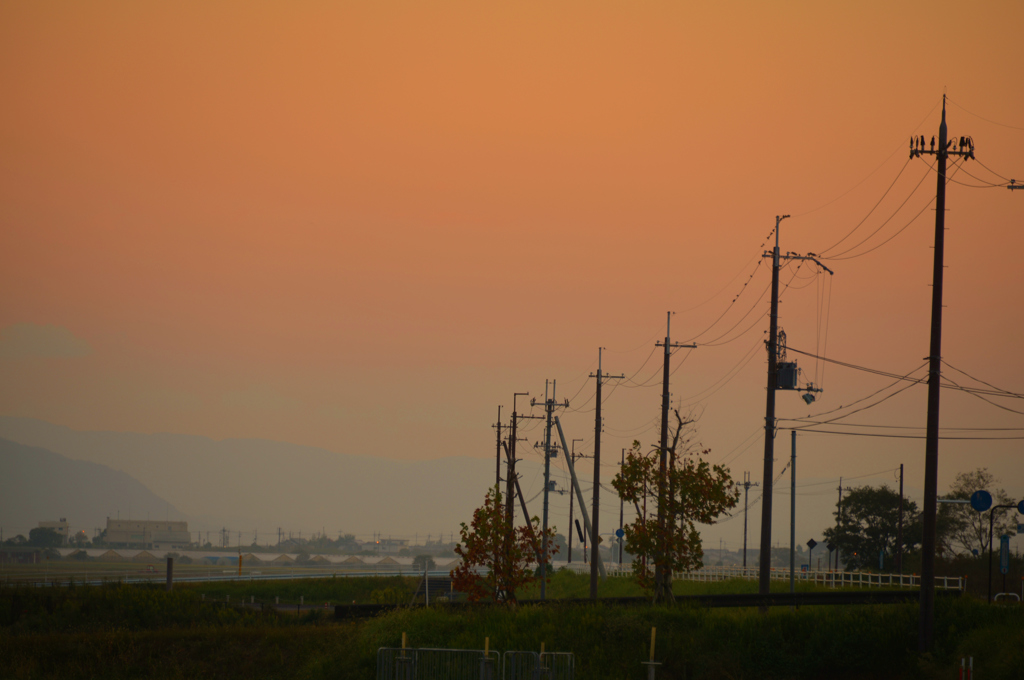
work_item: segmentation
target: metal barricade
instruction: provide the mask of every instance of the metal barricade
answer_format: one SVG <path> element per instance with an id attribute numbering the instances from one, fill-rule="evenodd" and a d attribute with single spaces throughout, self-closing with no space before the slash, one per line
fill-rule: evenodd
<path id="1" fill-rule="evenodd" d="M 535 652 L 519 651 L 507 651 L 504 655 L 502 680 L 572 680 L 574 676 L 574 657 L 572 653 L 560 652 L 539 654 Z"/>
<path id="2" fill-rule="evenodd" d="M 452 649 L 418 648 L 379 648 L 377 658 L 377 680 L 498 680 L 500 676 L 500 654 L 496 651 Z"/>

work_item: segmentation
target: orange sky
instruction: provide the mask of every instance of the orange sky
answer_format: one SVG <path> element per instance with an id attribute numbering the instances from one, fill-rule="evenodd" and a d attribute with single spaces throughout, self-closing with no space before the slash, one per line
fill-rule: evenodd
<path id="1" fill-rule="evenodd" d="M 664 332 L 665 310 L 675 310 L 673 337 L 688 340 L 716 321 L 752 270 L 777 214 L 784 213 L 782 250 L 819 252 L 843 238 L 871 209 L 906 163 L 908 136 L 936 134 L 942 92 L 949 93 L 949 132 L 974 136 L 979 161 L 1003 176 L 1024 178 L 1023 5 L 1011 1 L 976 3 L 665 2 L 425 3 L 5 3 L 0 9 L 0 376 L 0 414 L 35 417 L 76 428 L 271 438 L 399 459 L 491 454 L 497 404 L 510 408 L 513 391 L 542 395 L 545 377 L 558 379 L 558 397 L 590 396 L 598 346 L 607 347 L 605 369 L 632 375 Z M 951 185 L 948 198 L 945 356 L 951 364 L 1009 390 L 1024 391 L 1020 353 L 1024 193 Z M 909 372 L 927 355 L 933 213 L 928 210 L 892 241 L 864 257 L 834 262 L 827 354 L 838 359 L 897 373 Z M 726 318 L 699 342 L 715 337 L 753 310 L 728 338 L 764 319 L 734 343 L 696 349 L 672 378 L 676 402 L 703 409 L 699 437 L 719 455 L 759 479 L 761 443 L 735 453 L 763 421 L 765 304 L 755 304 L 768 279 L 763 266 Z M 806 476 L 862 475 L 905 462 L 913 484 L 922 476 L 923 441 L 807 436 Z M 1008 488 L 1024 494 L 1019 441 L 943 443 L 940 487 L 961 470 L 988 465 Z M 616 390 L 606 401 L 607 451 L 655 435 L 660 386 Z M 1024 428 L 1022 417 L 954 393 L 944 396 L 944 425 Z M 781 311 L 791 347 L 816 348 L 815 280 L 807 288 L 788 291 Z M 873 376 L 831 366 L 826 371 L 819 411 L 851 403 L 886 384 Z M 925 176 L 926 165 L 915 159 L 850 243 L 878 228 Z M 923 387 L 871 411 L 875 423 L 924 425 Z M 931 174 L 897 215 L 861 251 L 893 235 L 935 195 Z M 564 416 L 572 437 L 593 438 L 592 403 Z M 739 364 L 746 368 L 702 402 L 692 399 Z M 780 417 L 812 413 L 793 395 L 781 396 Z M 975 163 L 963 170 L 987 181 L 1000 181 Z M 635 380 L 658 371 L 652 361 Z"/>

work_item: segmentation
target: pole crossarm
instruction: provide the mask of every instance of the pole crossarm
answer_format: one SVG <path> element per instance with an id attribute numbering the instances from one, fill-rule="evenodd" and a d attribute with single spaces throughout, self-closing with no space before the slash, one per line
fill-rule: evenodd
<path id="1" fill-rule="evenodd" d="M 800 255 L 796 253 L 788 252 L 784 254 L 779 255 L 780 260 L 807 260 L 812 261 L 832 276 L 834 272 L 820 261 L 814 253 L 809 253 L 806 255 Z M 764 258 L 774 258 L 774 253 L 769 251 L 765 251 L 762 256 Z"/>

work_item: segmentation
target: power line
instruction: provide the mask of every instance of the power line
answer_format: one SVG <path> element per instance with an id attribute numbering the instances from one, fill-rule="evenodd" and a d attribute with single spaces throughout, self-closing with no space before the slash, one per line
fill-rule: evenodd
<path id="1" fill-rule="evenodd" d="M 794 218 L 799 218 L 817 211 L 828 206 L 844 197 L 865 182 L 879 170 L 895 155 L 903 148 L 903 142 L 901 141 L 894 150 L 883 162 L 860 181 L 841 195 L 814 209 L 795 215 Z M 939 105 L 940 99 L 933 106 L 917 126 L 913 127 L 912 134 L 920 129 Z M 900 139 L 906 139 L 905 135 Z"/>
<path id="2" fill-rule="evenodd" d="M 947 97 L 946 96 L 946 101 L 948 101 L 967 113 L 992 124 L 1003 127 L 1020 131 L 1024 131 L 1024 127 L 1020 127 L 1006 124 L 995 121 L 972 112 L 956 102 Z"/>
<path id="3" fill-rule="evenodd" d="M 823 257 L 830 251 L 836 248 L 844 241 L 855 233 L 874 212 L 893 188 L 900 177 L 909 165 L 912 159 L 908 158 L 905 164 L 901 168 L 896 176 L 882 195 L 863 218 L 840 240 L 828 248 L 818 254 Z"/>

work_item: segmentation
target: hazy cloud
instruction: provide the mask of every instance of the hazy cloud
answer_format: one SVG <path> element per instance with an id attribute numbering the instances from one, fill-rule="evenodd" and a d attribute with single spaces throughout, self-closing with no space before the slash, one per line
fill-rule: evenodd
<path id="1" fill-rule="evenodd" d="M 19 323 L 0 329 L 0 359 L 15 359 L 29 357 L 61 357 L 65 358 L 86 356 L 92 352 L 92 346 L 86 341 L 77 337 L 68 329 L 58 325 L 38 325 L 30 323 Z"/>

